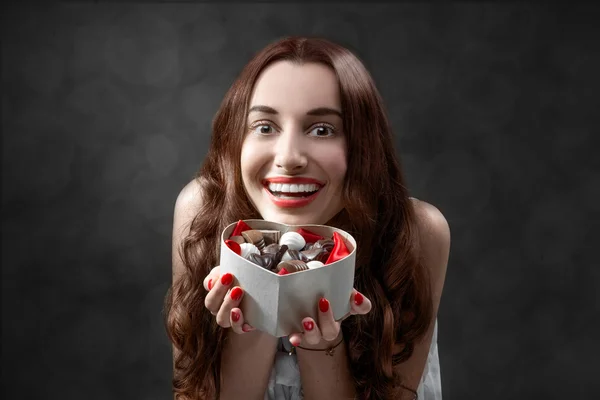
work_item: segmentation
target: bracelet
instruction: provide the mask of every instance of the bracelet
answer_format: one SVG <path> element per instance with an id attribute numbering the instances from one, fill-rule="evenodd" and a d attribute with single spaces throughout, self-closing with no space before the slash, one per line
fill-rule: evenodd
<path id="1" fill-rule="evenodd" d="M 290 349 L 289 355 L 296 353 L 295 348 L 297 347 L 304 350 L 311 351 L 324 351 L 327 356 L 333 356 L 334 354 L 334 349 L 340 345 L 343 342 L 344 338 L 342 337 L 338 343 L 332 346 L 327 349 L 315 349 L 307 348 L 299 346 L 292 346 L 291 351 Z"/>

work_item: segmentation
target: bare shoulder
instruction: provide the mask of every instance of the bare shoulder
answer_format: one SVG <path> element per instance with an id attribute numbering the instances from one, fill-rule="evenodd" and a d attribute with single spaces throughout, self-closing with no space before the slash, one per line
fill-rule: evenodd
<path id="1" fill-rule="evenodd" d="M 199 212 L 202 204 L 202 188 L 198 179 L 194 179 L 184 186 L 178 195 L 175 203 L 173 221 L 172 246 L 173 278 L 177 277 L 184 272 L 184 268 L 180 253 L 182 240 L 189 234 L 190 227 L 194 219 Z"/>
<path id="2" fill-rule="evenodd" d="M 445 271 L 447 264 L 450 246 L 451 236 L 449 225 L 445 217 L 439 209 L 433 205 L 421 200 L 411 198 L 414 208 L 418 226 L 422 254 L 424 258 L 434 271 L 441 272 L 440 269 Z"/>
<path id="3" fill-rule="evenodd" d="M 201 184 L 199 179 L 193 179 L 183 187 L 178 195 L 175 203 L 174 218 L 174 229 L 183 229 L 188 228 L 192 221 L 199 211 L 203 201 L 203 196 Z"/>

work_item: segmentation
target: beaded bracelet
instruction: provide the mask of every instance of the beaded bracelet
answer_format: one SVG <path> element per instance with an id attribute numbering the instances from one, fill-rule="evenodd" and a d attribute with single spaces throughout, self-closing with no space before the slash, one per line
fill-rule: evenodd
<path id="1" fill-rule="evenodd" d="M 342 337 L 338 343 L 331 347 L 327 349 L 315 349 L 307 348 L 299 346 L 294 346 L 292 345 L 289 355 L 296 353 L 295 348 L 297 347 L 304 350 L 311 351 L 324 351 L 327 356 L 333 356 L 334 354 L 334 349 L 340 345 L 343 342 L 344 338 Z"/>

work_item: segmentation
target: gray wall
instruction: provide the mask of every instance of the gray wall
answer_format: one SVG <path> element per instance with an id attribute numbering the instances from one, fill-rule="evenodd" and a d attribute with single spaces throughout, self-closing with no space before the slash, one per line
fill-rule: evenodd
<path id="1" fill-rule="evenodd" d="M 212 118 L 228 86 L 253 53 L 276 38 L 292 34 L 322 35 L 350 47 L 362 58 L 374 76 L 386 102 L 413 195 L 437 205 L 450 221 L 454 241 L 439 318 L 439 341 L 445 399 L 590 398 L 600 393 L 597 376 L 599 284 L 597 255 L 600 182 L 595 134 L 598 128 L 598 8 L 498 5 L 337 5 L 97 4 L 91 3 L 3 8 L 2 36 L 2 387 L 7 399 L 169 399 L 171 360 L 160 312 L 170 276 L 170 241 L 173 205 L 179 190 L 191 177 L 206 155 Z"/>

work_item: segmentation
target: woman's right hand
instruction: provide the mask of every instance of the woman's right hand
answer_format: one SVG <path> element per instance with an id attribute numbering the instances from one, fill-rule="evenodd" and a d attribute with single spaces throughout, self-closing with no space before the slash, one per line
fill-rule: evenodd
<path id="1" fill-rule="evenodd" d="M 239 334 L 252 331 L 255 328 L 244 322 L 244 317 L 242 312 L 238 307 L 244 294 L 243 288 L 236 286 L 232 286 L 234 281 L 234 276 L 228 272 L 221 276 L 219 265 L 211 270 L 203 282 L 204 287 L 208 292 L 205 301 L 205 306 L 216 318 L 217 324 L 225 328 L 230 328 L 235 332 Z"/>

